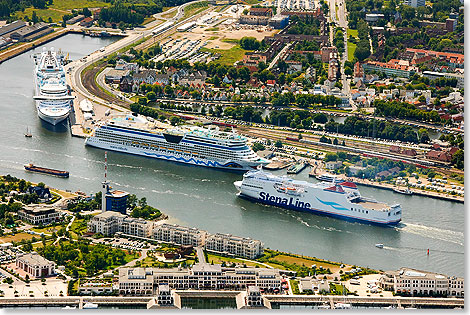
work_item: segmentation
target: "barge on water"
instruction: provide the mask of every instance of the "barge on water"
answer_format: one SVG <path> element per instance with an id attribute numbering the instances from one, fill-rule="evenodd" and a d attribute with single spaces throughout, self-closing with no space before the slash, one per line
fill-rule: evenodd
<path id="1" fill-rule="evenodd" d="M 300 161 L 300 162 L 293 164 L 287 169 L 287 174 L 297 174 L 299 173 L 307 167 L 308 163 L 304 161 Z"/>
<path id="2" fill-rule="evenodd" d="M 64 171 L 46 168 L 36 166 L 31 163 L 30 164 L 24 165 L 25 170 L 29 171 L 34 172 L 42 173 L 56 176 L 60 177 L 67 178 L 69 177 L 69 173 L 68 171 Z"/>

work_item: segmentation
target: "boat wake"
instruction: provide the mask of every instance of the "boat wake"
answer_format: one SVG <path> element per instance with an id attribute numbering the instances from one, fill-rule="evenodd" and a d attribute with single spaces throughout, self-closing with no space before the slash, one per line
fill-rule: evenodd
<path id="1" fill-rule="evenodd" d="M 418 251 L 423 252 L 423 253 L 427 251 L 427 248 L 407 247 L 398 247 L 384 246 L 383 248 L 384 250 L 399 251 L 407 251 L 411 250 L 414 251 Z M 437 249 L 429 248 L 431 254 L 435 252 L 447 254 L 456 254 L 463 255 L 466 253 L 462 252 L 454 251 L 441 250 Z"/>
<path id="2" fill-rule="evenodd" d="M 343 231 L 339 229 L 337 229 L 333 227 L 323 226 L 319 226 L 315 224 L 310 224 L 301 218 L 302 217 L 296 216 L 291 214 L 291 217 L 295 219 L 302 224 L 308 227 L 318 229 L 316 230 L 320 230 L 332 232 L 351 233 L 350 231 Z"/>
<path id="3" fill-rule="evenodd" d="M 432 227 L 409 223 L 404 223 L 399 227 L 394 228 L 398 231 L 413 234 L 428 238 L 435 239 L 452 243 L 462 246 L 464 246 L 463 242 L 464 238 L 464 233 L 460 232 Z"/>

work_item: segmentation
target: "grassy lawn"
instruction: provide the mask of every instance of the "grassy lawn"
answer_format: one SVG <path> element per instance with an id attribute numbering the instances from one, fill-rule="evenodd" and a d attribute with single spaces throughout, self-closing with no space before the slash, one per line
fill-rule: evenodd
<path id="1" fill-rule="evenodd" d="M 146 17 L 143 22 L 142 25 L 145 25 L 156 20 L 156 18 L 152 16 L 148 17 Z"/>
<path id="2" fill-rule="evenodd" d="M 339 295 L 347 295 L 348 291 L 346 288 L 339 284 L 331 283 L 330 284 L 330 289 L 331 291 L 335 290 Z M 344 288 L 344 292 L 343 290 Z"/>
<path id="3" fill-rule="evenodd" d="M 214 31 L 214 32 L 219 30 L 219 27 L 213 27 L 205 29 L 205 31 Z"/>
<path id="4" fill-rule="evenodd" d="M 350 35 L 351 37 L 351 35 L 356 38 L 358 38 L 358 31 L 355 29 L 349 29 L 348 27 L 347 31 L 347 35 L 348 39 Z"/>
<path id="5" fill-rule="evenodd" d="M 239 40 L 237 39 L 225 38 L 221 40 L 223 42 L 237 44 L 239 43 Z"/>
<path id="6" fill-rule="evenodd" d="M 299 287 L 298 288 L 299 281 L 297 280 L 289 280 L 289 284 L 292 289 L 292 293 L 295 294 L 300 294 Z"/>
<path id="7" fill-rule="evenodd" d="M 178 10 L 175 10 L 173 11 L 162 15 L 162 17 L 167 18 L 172 18 L 177 14 Z M 169 7 L 167 8 L 166 8 L 167 10 L 171 8 Z M 166 11 L 165 9 L 165 8 L 164 7 L 164 11 Z"/>
<path id="8" fill-rule="evenodd" d="M 325 270 L 329 268 L 332 272 L 335 272 L 335 270 L 339 269 L 339 266 L 330 263 L 308 258 L 294 257 L 280 254 L 282 255 L 275 256 L 275 260 L 288 263 L 291 264 L 296 264 L 301 266 L 304 265 L 308 267 L 309 267 L 314 264 L 318 267 L 322 266 Z"/>
<path id="9" fill-rule="evenodd" d="M 126 253 L 124 260 L 124 262 L 125 263 L 121 264 L 124 265 L 137 258 L 141 255 L 140 254 L 136 256 Z M 115 269 L 116 268 L 120 266 L 122 265 L 112 265 L 110 266 L 108 266 L 107 270 Z"/>
<path id="10" fill-rule="evenodd" d="M 35 251 L 39 248 L 43 247 L 43 246 L 42 242 L 37 242 L 39 243 L 34 243 L 33 246 L 33 250 L 35 250 Z M 46 242 L 46 246 L 50 245 L 55 241 L 53 240 L 47 240 Z"/>
<path id="11" fill-rule="evenodd" d="M 213 40 L 218 39 L 218 36 L 213 36 L 207 39 L 208 40 Z"/>
<path id="12" fill-rule="evenodd" d="M 54 0 L 52 5 L 51 8 L 53 8 L 61 10 L 68 10 L 89 7 L 87 8 L 107 7 L 111 5 L 109 2 L 100 1 L 94 0 Z"/>
<path id="13" fill-rule="evenodd" d="M 72 233 L 72 236 L 78 237 L 78 235 L 81 235 L 86 232 L 87 228 L 87 222 L 84 220 L 86 219 L 75 219 L 70 228 L 70 232 Z"/>
<path id="14" fill-rule="evenodd" d="M 347 43 L 348 55 L 348 60 L 351 61 L 354 59 L 354 53 L 356 49 L 357 45 L 348 41 Z"/>
<path id="15" fill-rule="evenodd" d="M 258 4 L 259 3 L 263 1 L 257 0 L 245 0 L 247 1 L 243 1 L 250 5 Z"/>
<path id="16" fill-rule="evenodd" d="M 4 243 L 9 242 L 15 242 L 23 240 L 29 240 L 33 238 L 34 237 L 39 238 L 39 236 L 37 235 L 33 235 L 22 232 L 14 235 L 8 235 L 0 238 L 0 241 Z"/>
<path id="17" fill-rule="evenodd" d="M 209 253 L 207 253 L 208 263 L 220 264 L 223 262 L 227 263 L 225 264 L 230 264 L 234 263 L 239 264 L 245 264 L 249 266 L 255 267 L 256 265 L 261 268 L 266 268 L 263 265 L 250 262 L 242 260 L 236 258 L 228 257 L 221 256 Z"/>
<path id="18" fill-rule="evenodd" d="M 225 65 L 232 65 L 237 61 L 241 60 L 244 56 L 247 51 L 243 49 L 238 45 L 235 46 L 227 50 L 219 49 L 215 49 L 201 48 L 202 53 L 203 52 L 208 52 L 217 53 L 221 54 L 220 58 L 214 61 L 216 62 Z"/>
<path id="19" fill-rule="evenodd" d="M 47 23 L 50 16 L 53 22 L 62 22 L 62 16 L 66 14 L 68 14 L 68 12 L 54 10 L 52 9 L 35 9 L 31 7 L 32 8 L 26 8 L 24 12 L 18 11 L 16 12 L 16 16 L 19 18 L 24 19 L 27 15 L 30 19 L 32 16 L 34 10 L 39 18 L 42 18 Z"/>
<path id="20" fill-rule="evenodd" d="M 50 188 L 51 191 L 59 195 L 60 195 L 65 198 L 75 197 L 77 195 L 70 192 L 67 192 L 65 191 L 52 188 Z"/>
<path id="21" fill-rule="evenodd" d="M 229 5 L 226 5 L 222 6 L 216 9 L 215 11 L 217 12 L 221 12 L 226 9 Z"/>
<path id="22" fill-rule="evenodd" d="M 62 227 L 59 225 L 55 227 L 50 226 L 41 228 L 34 228 L 30 229 L 32 230 L 39 233 L 52 234 L 54 232 L 56 232 Z"/>
<path id="23" fill-rule="evenodd" d="M 195 15 L 196 15 L 201 12 L 208 8 L 208 2 L 206 1 L 202 2 L 200 2 L 189 5 L 188 6 L 184 8 L 184 11 L 183 20 Z"/>

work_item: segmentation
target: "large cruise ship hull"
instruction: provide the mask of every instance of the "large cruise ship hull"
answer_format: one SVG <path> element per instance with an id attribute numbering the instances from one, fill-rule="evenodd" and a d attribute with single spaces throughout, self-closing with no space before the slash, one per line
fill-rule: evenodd
<path id="1" fill-rule="evenodd" d="M 290 210 L 309 213 L 335 218 L 352 222 L 356 222 L 381 226 L 387 226 L 392 227 L 398 225 L 401 219 L 394 221 L 385 222 L 359 218 L 337 213 L 332 212 L 324 210 L 312 208 L 307 209 L 298 207 L 289 204 L 281 206 L 278 204 L 258 198 L 246 195 L 240 192 L 236 195 L 241 198 L 255 202 L 278 207 L 284 208 Z"/>
<path id="2" fill-rule="evenodd" d="M 58 115 L 52 115 L 44 113 L 41 110 L 38 105 L 37 110 L 38 116 L 44 121 L 53 125 L 56 125 L 68 118 L 70 111 L 70 110 L 65 113 Z"/>
<path id="3" fill-rule="evenodd" d="M 184 156 L 176 153 L 172 154 L 166 154 L 162 152 L 159 152 L 126 146 L 112 145 L 105 143 L 93 137 L 85 139 L 85 144 L 89 146 L 96 147 L 101 149 L 114 151 L 153 158 L 170 161 L 197 166 L 214 168 L 227 170 L 240 172 L 244 172 L 255 169 L 258 165 L 254 163 L 253 164 L 231 161 L 221 162 L 210 160 Z"/>

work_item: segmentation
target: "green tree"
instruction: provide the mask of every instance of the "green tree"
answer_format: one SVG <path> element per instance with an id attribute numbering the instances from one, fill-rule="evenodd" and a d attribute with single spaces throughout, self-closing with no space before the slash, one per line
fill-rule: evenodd
<path id="1" fill-rule="evenodd" d="M 256 152 L 265 150 L 265 146 L 261 143 L 257 142 L 255 142 L 252 147 L 253 151 Z"/>
<path id="2" fill-rule="evenodd" d="M 35 24 L 39 22 L 39 19 L 37 15 L 36 11 L 33 11 L 31 19 L 31 21 Z"/>

